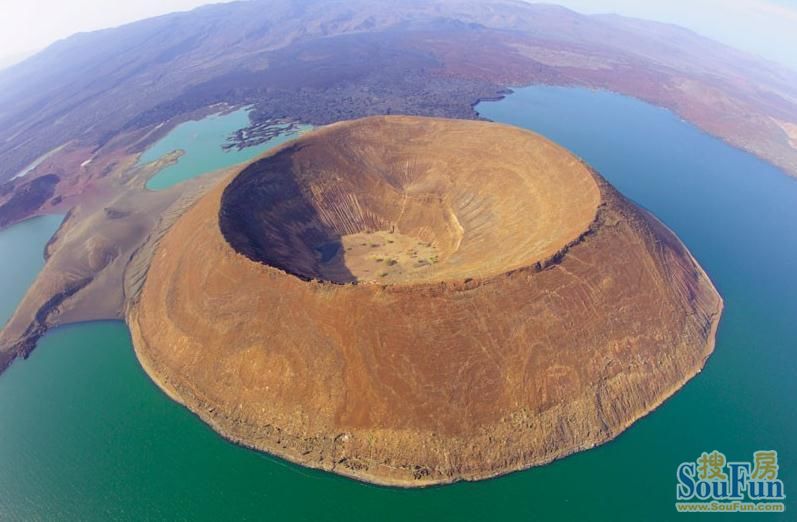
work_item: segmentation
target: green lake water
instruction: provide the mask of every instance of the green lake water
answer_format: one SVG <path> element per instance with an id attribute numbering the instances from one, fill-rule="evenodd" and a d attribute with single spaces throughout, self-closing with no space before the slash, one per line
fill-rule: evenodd
<path id="1" fill-rule="evenodd" d="M 18 303 L 22 298 L 38 272 L 44 266 L 43 251 L 46 243 L 58 228 L 63 219 L 59 214 L 32 218 L 16 225 L 4 231 L 0 231 L 0 329 L 13 314 Z M 0 460 L 0 473 L 2 473 L 2 464 Z"/>
<path id="2" fill-rule="evenodd" d="M 260 145 L 239 150 L 234 148 L 226 151 L 221 147 L 234 132 L 249 125 L 249 109 L 243 108 L 232 112 L 213 114 L 196 121 L 188 121 L 178 125 L 165 136 L 148 148 L 139 158 L 139 163 L 147 163 L 158 159 L 167 153 L 177 150 L 182 150 L 183 154 L 176 163 L 162 169 L 146 183 L 147 188 L 154 190 L 162 190 L 199 175 L 250 160 L 269 149 L 296 137 L 298 133 L 308 130 L 311 126 L 301 126 L 296 130 L 278 135 Z"/>
<path id="3" fill-rule="evenodd" d="M 16 362 L 0 379 L 0 520 L 137 520 L 160 519 L 211 520 L 343 520 L 347 521 L 468 520 L 566 520 L 649 521 L 706 518 L 749 519 L 752 515 L 679 515 L 674 511 L 676 466 L 716 448 L 735 460 L 748 460 L 757 449 L 777 449 L 788 501 L 786 514 L 755 517 L 770 520 L 795 520 L 797 418 L 791 413 L 797 386 L 797 183 L 767 164 L 706 135 L 666 111 L 621 95 L 578 89 L 535 87 L 521 89 L 501 102 L 482 103 L 477 108 L 485 117 L 539 131 L 584 157 L 624 193 L 653 212 L 677 232 L 707 270 L 727 302 L 715 352 L 704 371 L 663 406 L 610 443 L 545 466 L 486 481 L 417 490 L 380 488 L 300 467 L 229 444 L 154 387 L 135 359 L 126 327 L 119 322 L 93 323 L 57 329 L 46 336 L 28 360 Z M 29 221 L 0 233 L 0 283 L 29 281 L 42 264 L 8 252 L 40 252 L 53 229 L 30 227 Z M 0 302 L 7 309 L 17 297 L 3 291 Z"/>

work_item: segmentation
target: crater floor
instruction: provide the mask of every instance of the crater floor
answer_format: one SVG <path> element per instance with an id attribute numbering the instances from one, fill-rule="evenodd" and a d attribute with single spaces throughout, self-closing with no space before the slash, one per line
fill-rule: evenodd
<path id="1" fill-rule="evenodd" d="M 543 463 L 610 440 L 677 390 L 701 369 L 712 349 L 723 302 L 711 282 L 680 241 L 654 217 L 635 207 L 571 153 L 533 133 L 493 123 L 392 116 L 338 123 L 307 134 L 234 172 L 179 218 L 157 246 L 140 295 L 127 312 L 137 356 L 148 373 L 166 391 L 230 440 L 306 465 L 381 484 L 416 486 L 485 478 Z"/>
<path id="2" fill-rule="evenodd" d="M 601 195 L 589 168 L 548 141 L 539 140 L 534 146 L 516 146 L 529 134 L 518 129 L 503 128 L 498 139 L 485 136 L 479 125 L 453 125 L 446 120 L 418 119 L 370 119 L 368 125 L 334 125 L 246 167 L 224 190 L 220 214 L 221 231 L 235 250 L 256 261 L 304 278 L 344 283 L 363 280 L 396 283 L 436 282 L 495 275 L 547 260 L 584 232 L 594 220 Z M 391 270 L 380 270 L 369 261 L 377 259 L 394 263 Z"/>
<path id="3" fill-rule="evenodd" d="M 341 237 L 339 242 L 325 245 L 318 249 L 320 253 L 320 274 L 324 279 L 341 282 L 354 281 L 373 281 L 388 284 L 422 277 L 440 262 L 440 252 L 433 242 L 397 232 L 380 230 L 349 234 Z M 323 254 L 333 251 L 329 249 L 334 249 L 335 255 L 330 258 Z M 342 265 L 345 269 L 342 274 L 334 268 Z"/>

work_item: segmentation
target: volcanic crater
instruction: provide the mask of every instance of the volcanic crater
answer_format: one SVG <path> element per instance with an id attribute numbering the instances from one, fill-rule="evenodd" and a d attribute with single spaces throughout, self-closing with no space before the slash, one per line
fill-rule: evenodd
<path id="1" fill-rule="evenodd" d="M 245 168 L 223 192 L 220 216 L 221 232 L 233 248 L 249 258 L 302 278 L 334 282 L 371 281 L 405 284 L 481 278 L 524 267 L 550 257 L 583 232 L 595 218 L 601 194 L 589 170 L 572 157 L 546 153 L 542 150 L 513 151 L 510 145 L 478 149 L 480 158 L 474 162 L 474 130 L 465 124 L 451 130 L 437 122 L 415 119 L 389 125 L 344 126 L 299 142 Z M 528 176 L 530 162 L 548 175 Z"/>
<path id="2" fill-rule="evenodd" d="M 520 129 L 484 122 L 391 116 L 337 123 L 312 132 L 241 168 L 201 199 L 175 223 L 158 245 L 141 294 L 127 312 L 136 351 L 147 372 L 167 392 L 231 440 L 306 465 L 381 484 L 415 486 L 485 478 L 539 464 L 610 440 L 677 390 L 701 369 L 711 351 L 723 302 L 711 282 L 680 241 L 653 216 L 635 207 L 578 158 L 543 137 Z"/>

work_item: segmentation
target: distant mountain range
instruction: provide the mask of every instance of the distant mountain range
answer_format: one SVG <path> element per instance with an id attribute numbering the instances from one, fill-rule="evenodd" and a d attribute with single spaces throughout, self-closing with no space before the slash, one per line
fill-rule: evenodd
<path id="1" fill-rule="evenodd" d="M 674 26 L 609 15 L 585 16 L 560 7 L 507 0 L 408 0 L 396 3 L 384 0 L 255 0 L 208 6 L 64 39 L 21 63 L 0 71 L 0 181 L 8 180 L 32 161 L 68 141 L 96 149 L 124 131 L 149 128 L 218 102 L 254 105 L 254 124 L 278 117 L 317 124 L 378 113 L 398 113 L 473 118 L 472 105 L 481 98 L 500 96 L 508 86 L 537 83 L 587 86 L 621 92 L 667 107 L 708 132 L 774 163 L 792 175 L 797 175 L 797 150 L 788 133 L 797 126 L 797 74 Z"/>

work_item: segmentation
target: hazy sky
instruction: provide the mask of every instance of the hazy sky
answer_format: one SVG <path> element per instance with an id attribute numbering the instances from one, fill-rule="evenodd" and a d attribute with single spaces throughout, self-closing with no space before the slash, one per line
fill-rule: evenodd
<path id="1" fill-rule="evenodd" d="M 589 13 L 610 12 L 675 23 L 687 27 L 710 37 L 797 68 L 797 0 L 547 0 L 553 3 L 560 3 L 576 10 Z M 135 20 L 179 10 L 186 10 L 211 1 L 204 0 L 0 0 L 0 67 L 8 60 L 42 48 L 73 33 L 115 26 Z"/>
<path id="2" fill-rule="evenodd" d="M 716 40 L 790 66 L 797 70 L 797 0 L 552 0 L 572 9 L 587 13 L 598 13 L 613 12 L 630 16 L 668 22 L 683 26 Z"/>

